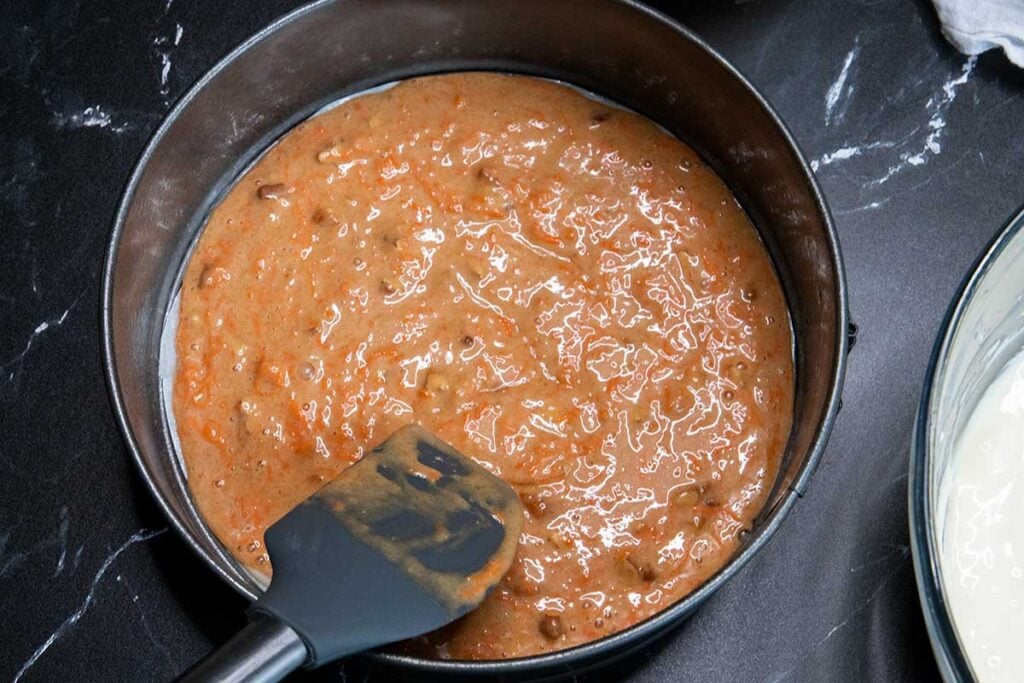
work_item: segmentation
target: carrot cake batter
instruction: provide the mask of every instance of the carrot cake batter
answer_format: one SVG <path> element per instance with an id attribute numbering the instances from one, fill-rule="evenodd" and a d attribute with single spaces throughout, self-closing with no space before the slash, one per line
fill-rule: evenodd
<path id="1" fill-rule="evenodd" d="M 467 73 L 419 78 L 347 102 L 296 127 L 243 176 L 212 214 L 183 276 L 173 404 L 191 492 L 207 524 L 244 565 L 269 574 L 262 533 L 278 518 L 404 424 L 419 423 L 514 486 L 528 510 L 514 567 L 479 609 L 446 630 L 403 646 L 409 651 L 456 660 L 529 656 L 569 647 L 619 631 L 671 605 L 717 571 L 737 548 L 773 484 L 789 433 L 794 389 L 790 323 L 781 287 L 753 226 L 725 185 L 688 147 L 637 115 L 606 106 L 561 85 L 529 77 Z"/>

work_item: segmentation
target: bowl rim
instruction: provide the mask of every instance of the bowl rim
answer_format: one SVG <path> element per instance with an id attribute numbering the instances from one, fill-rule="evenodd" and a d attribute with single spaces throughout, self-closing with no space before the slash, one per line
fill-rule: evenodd
<path id="1" fill-rule="evenodd" d="M 940 326 L 925 374 L 925 379 L 916 417 L 912 440 L 908 481 L 908 517 L 911 548 L 917 586 L 930 642 L 943 678 L 948 681 L 974 681 L 975 677 L 958 636 L 948 608 L 941 580 L 930 479 L 931 452 L 929 436 L 932 428 L 931 407 L 938 394 L 936 384 L 941 372 L 945 367 L 964 314 L 987 275 L 1008 245 L 1019 235 L 1024 234 L 1024 207 L 1020 207 L 989 241 L 959 284 Z"/>
<path id="2" fill-rule="evenodd" d="M 554 652 L 520 658 L 497 660 L 436 660 L 377 651 L 363 654 L 371 660 L 434 674 L 471 675 L 520 674 L 536 670 L 572 669 L 588 660 L 615 653 L 616 657 L 634 651 L 676 624 L 740 571 L 777 531 L 795 503 L 803 495 L 823 455 L 839 409 L 852 336 L 846 275 L 835 222 L 805 155 L 773 107 L 742 73 L 695 33 L 667 15 L 636 0 L 598 0 L 637 12 L 671 30 L 703 51 L 755 99 L 793 153 L 825 228 L 829 258 L 835 271 L 836 309 L 836 340 L 829 389 L 823 413 L 806 458 L 781 499 L 773 507 L 757 535 L 730 557 L 723 567 L 692 592 L 657 613 L 625 629 L 599 639 Z M 152 134 L 132 171 L 117 208 L 103 267 L 101 294 L 101 323 L 104 372 L 117 422 L 134 461 L 150 493 L 178 533 L 205 564 L 243 596 L 254 600 L 255 594 L 220 565 L 199 544 L 172 509 L 148 471 L 139 445 L 133 434 L 118 379 L 113 340 L 113 307 L 114 271 L 127 214 L 145 168 L 171 125 L 206 85 L 253 46 L 283 26 L 318 8 L 346 0 L 315 0 L 290 11 L 266 25 L 229 52 L 185 91 Z"/>

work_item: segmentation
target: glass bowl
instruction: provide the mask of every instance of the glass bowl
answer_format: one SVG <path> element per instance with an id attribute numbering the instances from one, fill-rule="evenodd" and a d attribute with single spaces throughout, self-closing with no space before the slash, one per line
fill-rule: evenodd
<path id="1" fill-rule="evenodd" d="M 947 602 L 941 564 L 944 525 L 949 499 L 949 485 L 954 445 L 982 394 L 1011 358 L 1024 346 L 1024 209 L 1009 221 L 984 251 L 952 301 L 936 341 L 927 373 L 913 437 L 909 481 L 909 510 L 911 545 L 917 583 L 929 636 L 941 673 L 946 681 L 971 681 L 976 680 Z"/>

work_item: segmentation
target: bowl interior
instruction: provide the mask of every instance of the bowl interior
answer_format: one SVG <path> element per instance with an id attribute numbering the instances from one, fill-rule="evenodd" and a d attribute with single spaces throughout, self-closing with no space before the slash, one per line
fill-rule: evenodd
<path id="1" fill-rule="evenodd" d="M 104 332 L 109 376 L 118 414 L 131 448 L 154 495 L 199 554 L 239 591 L 253 598 L 258 587 L 208 532 L 194 509 L 173 448 L 159 382 L 160 341 L 179 270 L 211 207 L 257 155 L 293 126 L 338 98 L 398 79 L 430 73 L 481 69 L 525 73 L 566 81 L 646 115 L 695 148 L 727 182 L 757 226 L 783 281 L 794 325 L 797 387 L 792 435 L 776 487 L 746 546 L 714 578 L 675 606 L 632 629 L 604 640 L 606 648 L 657 632 L 692 609 L 741 566 L 773 532 L 796 497 L 805 489 L 822 450 L 838 405 L 847 348 L 846 292 L 835 233 L 815 182 L 781 122 L 742 77 L 692 35 L 657 14 L 623 0 L 526 0 L 510 5 L 500 0 L 322 0 L 288 15 L 259 33 L 222 61 L 180 101 L 151 140 L 132 177 L 118 213 L 104 280 Z M 583 645 L 578 652 L 530 659 L 585 657 L 594 653 Z"/>
<path id="2" fill-rule="evenodd" d="M 954 451 L 957 441 L 981 396 L 1010 359 L 1024 347 L 1024 217 L 1024 212 L 1012 220 L 989 247 L 955 299 L 937 346 L 923 397 L 916 438 L 911 487 L 912 507 L 912 528 L 919 583 L 932 642 L 941 666 L 949 678 L 973 678 L 945 597 L 944 582 L 951 578 L 943 575 L 940 559 L 945 545 L 951 541 L 945 534 L 953 486 Z"/>

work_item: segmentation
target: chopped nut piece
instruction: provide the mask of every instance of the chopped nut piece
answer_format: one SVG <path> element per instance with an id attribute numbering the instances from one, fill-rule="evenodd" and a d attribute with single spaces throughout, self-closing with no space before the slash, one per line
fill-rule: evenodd
<path id="1" fill-rule="evenodd" d="M 558 639 L 563 635 L 564 629 L 562 622 L 561 617 L 557 615 L 544 615 L 539 622 L 539 629 L 542 635 L 549 640 L 553 641 Z"/>
<path id="2" fill-rule="evenodd" d="M 319 206 L 312 214 L 311 218 L 314 223 L 318 225 L 330 224 L 334 225 L 338 225 L 339 221 L 329 209 L 325 209 Z"/>
<path id="3" fill-rule="evenodd" d="M 641 580 L 648 583 L 654 581 L 656 577 L 656 572 L 652 564 L 641 560 L 627 553 L 624 558 L 626 563 L 634 570 Z"/>
<path id="4" fill-rule="evenodd" d="M 573 546 L 573 542 L 572 538 L 562 531 L 555 531 L 547 534 L 547 539 L 552 545 L 561 550 L 567 549 Z"/>
<path id="5" fill-rule="evenodd" d="M 478 168 L 476 175 L 478 179 L 483 180 L 489 183 L 493 184 L 497 184 L 497 180 L 493 173 L 486 168 L 482 166 Z"/>
<path id="6" fill-rule="evenodd" d="M 276 183 L 274 184 L 268 184 L 260 185 L 257 190 L 257 194 L 260 199 L 267 200 L 277 199 L 284 195 L 289 190 L 284 183 Z"/>
<path id="7" fill-rule="evenodd" d="M 698 492 L 693 489 L 689 489 L 680 493 L 673 498 L 673 503 L 682 507 L 691 508 L 698 503 Z"/>
<path id="8" fill-rule="evenodd" d="M 536 595 L 539 591 L 539 585 L 528 577 L 521 561 L 517 561 L 505 576 L 505 580 L 508 584 L 514 594 L 521 596 L 531 596 Z"/>
<path id="9" fill-rule="evenodd" d="M 207 288 L 217 283 L 215 275 L 216 266 L 207 263 L 202 269 L 199 276 L 197 286 L 201 289 Z"/>
<path id="10" fill-rule="evenodd" d="M 304 380 L 312 380 L 316 374 L 316 370 L 312 363 L 305 361 L 300 363 L 298 367 L 297 373 L 300 378 Z"/>
<path id="11" fill-rule="evenodd" d="M 387 232 L 383 232 L 380 237 L 381 241 L 392 248 L 404 248 L 406 245 L 406 240 L 397 235 Z"/>
<path id="12" fill-rule="evenodd" d="M 329 162 L 333 158 L 340 158 L 340 144 L 336 144 L 331 147 L 320 151 L 317 155 L 318 162 L 323 163 Z M 344 142 L 342 140 L 338 142 Z"/>
<path id="13" fill-rule="evenodd" d="M 434 395 L 446 392 L 450 389 L 450 385 L 447 376 L 440 372 L 436 371 L 432 371 L 427 374 L 424 387 L 427 392 Z"/>
<path id="14" fill-rule="evenodd" d="M 534 489 L 526 491 L 517 491 L 518 495 L 524 507 L 531 517 L 537 519 L 544 517 L 548 511 L 548 505 L 543 496 Z"/>

